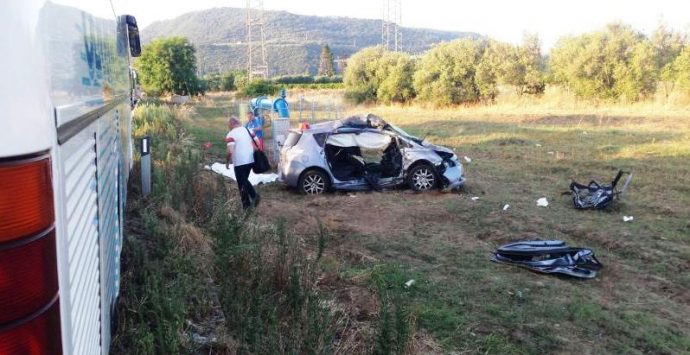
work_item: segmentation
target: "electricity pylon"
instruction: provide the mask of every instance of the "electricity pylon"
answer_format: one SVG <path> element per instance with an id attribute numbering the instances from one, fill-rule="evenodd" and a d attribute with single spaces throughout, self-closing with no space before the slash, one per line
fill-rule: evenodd
<path id="1" fill-rule="evenodd" d="M 402 51 L 402 32 L 400 27 L 401 23 L 401 0 L 383 0 L 382 34 L 382 45 L 385 49 L 395 51 Z"/>
<path id="2" fill-rule="evenodd" d="M 263 0 L 247 0 L 246 11 L 246 31 L 247 53 L 247 76 L 250 81 L 256 77 L 264 79 L 269 79 L 269 69 L 266 51 L 264 25 L 264 15 Z"/>

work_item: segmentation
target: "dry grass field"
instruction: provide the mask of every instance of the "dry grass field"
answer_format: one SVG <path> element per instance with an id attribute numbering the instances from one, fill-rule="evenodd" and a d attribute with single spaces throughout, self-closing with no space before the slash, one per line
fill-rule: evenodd
<path id="1" fill-rule="evenodd" d="M 472 158 L 466 165 L 467 184 L 459 193 L 413 193 L 407 190 L 303 196 L 279 184 L 260 186 L 263 202 L 254 215 L 258 224 L 271 225 L 280 221 L 303 249 L 314 253 L 320 223 L 328 230 L 328 241 L 323 251 L 316 288 L 337 308 L 351 316 L 334 352 L 371 351 L 380 320 L 381 299 L 371 281 L 386 267 L 388 280 L 416 281 L 396 299 L 408 310 L 411 330 L 407 353 L 591 353 L 630 353 L 677 354 L 690 352 L 690 109 L 666 107 L 657 103 L 594 107 L 581 103 L 536 102 L 529 105 L 518 100 L 503 105 L 438 109 L 415 107 L 344 107 L 346 113 L 374 113 L 427 140 L 454 148 L 459 156 Z M 489 261 L 489 255 L 498 245 L 525 238 L 562 239 L 575 246 L 591 247 L 605 266 L 595 279 L 585 280 L 543 275 Z M 198 101 L 186 109 L 182 122 L 197 146 L 209 141 L 215 144 L 203 157 L 205 164 L 222 160 L 225 116 L 236 108 L 231 96 L 214 95 Z M 607 183 L 619 169 L 634 172 L 634 179 L 624 197 L 607 211 L 574 211 L 569 196 L 562 195 L 573 179 L 585 183 L 592 179 Z M 536 199 L 546 196 L 549 207 L 537 207 Z M 227 182 L 232 198 L 237 198 L 233 182 Z M 635 216 L 632 222 L 623 222 L 623 216 Z M 344 341 L 364 344 L 344 346 Z"/>

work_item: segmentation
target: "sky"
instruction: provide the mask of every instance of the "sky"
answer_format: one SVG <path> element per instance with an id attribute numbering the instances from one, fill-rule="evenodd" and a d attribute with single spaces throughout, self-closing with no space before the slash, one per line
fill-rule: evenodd
<path id="1" fill-rule="evenodd" d="M 547 51 L 563 35 L 582 33 L 598 29 L 611 22 L 622 21 L 649 35 L 662 20 L 671 28 L 683 31 L 690 31 L 690 0 L 647 0 L 643 1 L 605 0 L 512 0 L 460 0 L 456 1 L 426 0 L 402 0 L 402 26 L 445 30 L 474 32 L 507 42 L 519 43 L 525 32 L 537 33 Z M 170 19 L 191 11 L 197 11 L 217 7 L 246 7 L 246 0 L 112 0 L 116 12 L 136 15 L 141 28 L 159 20 Z M 375 19 L 382 18 L 384 0 L 356 0 L 338 1 L 316 0 L 264 0 L 264 9 L 269 10 L 282 10 L 299 14 L 325 16 L 340 16 Z M 61 3 L 91 3 L 95 0 L 55 0 Z"/>

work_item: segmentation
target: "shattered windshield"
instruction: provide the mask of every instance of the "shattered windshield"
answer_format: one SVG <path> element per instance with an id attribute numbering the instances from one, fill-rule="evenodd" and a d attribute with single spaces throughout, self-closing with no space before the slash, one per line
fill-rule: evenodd
<path id="1" fill-rule="evenodd" d="M 387 126 L 388 129 L 405 138 L 410 139 L 420 144 L 422 143 L 423 139 L 421 139 L 415 136 L 409 134 L 402 129 L 392 124 L 388 123 Z"/>

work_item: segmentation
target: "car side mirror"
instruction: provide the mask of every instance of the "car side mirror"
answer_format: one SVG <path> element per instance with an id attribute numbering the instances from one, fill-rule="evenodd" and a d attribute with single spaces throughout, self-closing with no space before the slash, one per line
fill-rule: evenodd
<path id="1" fill-rule="evenodd" d="M 140 37 L 137 22 L 135 17 L 131 15 L 124 15 L 127 28 L 128 39 L 131 57 L 139 57 L 141 54 L 141 50 Z"/>

